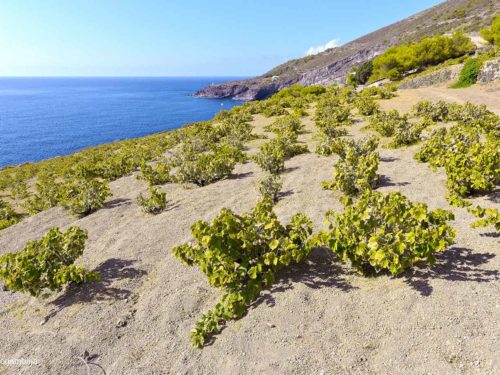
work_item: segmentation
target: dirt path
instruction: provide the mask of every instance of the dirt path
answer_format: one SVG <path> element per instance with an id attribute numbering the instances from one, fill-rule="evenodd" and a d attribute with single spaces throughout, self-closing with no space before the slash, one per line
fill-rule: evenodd
<path id="1" fill-rule="evenodd" d="M 206 277 L 195 268 L 187 268 L 171 255 L 170 248 L 190 239 L 190 225 L 198 219 L 211 219 L 225 206 L 239 212 L 250 209 L 257 200 L 256 181 L 264 175 L 254 163 L 238 165 L 232 178 L 205 187 L 188 189 L 171 183 L 163 186 L 171 203 L 168 210 L 156 216 L 144 215 L 133 201 L 148 186 L 131 175 L 111 183 L 114 195 L 104 208 L 82 219 L 76 219 L 59 208 L 50 209 L 0 232 L 0 252 L 19 250 L 27 240 L 38 238 L 50 227 L 76 225 L 89 229 L 89 243 L 79 264 L 100 271 L 101 282 L 70 289 L 44 300 L 0 291 L 0 359 L 30 359 L 38 362 L 35 366 L 0 367 L 1 374 L 86 374 L 87 370 L 78 358 L 86 349 L 109 374 L 395 374 L 500 374 L 500 348 L 500 241 L 491 228 L 471 229 L 472 218 L 465 209 L 450 208 L 446 201 L 445 177 L 442 171 L 434 172 L 412 158 L 420 145 L 396 150 L 380 149 L 381 161 L 379 172 L 383 177 L 379 190 L 385 192 L 398 190 L 413 200 L 427 203 L 431 209 L 440 207 L 453 210 L 457 218 L 452 224 L 458 232 L 456 243 L 438 258 L 437 265 L 417 269 L 398 278 L 386 277 L 364 278 L 333 262 L 328 253 L 316 251 L 309 260 L 280 274 L 278 283 L 261 297 L 242 319 L 231 323 L 202 351 L 190 347 L 189 332 L 202 313 L 213 307 L 221 293 L 208 285 Z M 309 153 L 287 160 L 282 197 L 276 207 L 277 215 L 286 223 L 295 212 L 304 212 L 312 218 L 316 229 L 324 228 L 324 211 L 340 208 L 339 193 L 321 189 L 320 182 L 331 179 L 335 159 Z M 403 109 L 418 97 L 432 98 L 442 95 L 459 100 L 458 93 L 433 90 L 407 90 L 383 105 Z M 308 117 L 306 133 L 299 138 L 314 152 L 314 126 Z M 478 200 L 484 205 L 500 208 L 498 197 L 492 194 Z M 364 136 L 363 122 L 348 128 L 353 137 Z M 261 134 L 263 126 L 272 120 L 256 116 L 255 131 Z M 478 100 L 489 98 L 488 92 L 478 93 L 474 90 L 463 95 Z M 249 151 L 254 152 L 262 139 L 249 144 Z M 50 312 L 52 317 L 44 324 L 39 324 Z M 99 369 L 93 366 L 91 374 L 100 374 Z"/>
<path id="2" fill-rule="evenodd" d="M 475 85 L 472 87 L 464 89 L 449 89 L 448 87 L 452 82 L 447 83 L 446 85 L 414 89 L 402 90 L 398 92 L 398 97 L 390 101 L 382 103 L 389 108 L 397 108 L 401 111 L 410 111 L 413 104 L 421 100 L 430 100 L 434 101 L 443 100 L 453 102 L 463 103 L 469 101 L 475 104 L 485 104 L 492 111 L 500 115 L 500 82 L 496 81 L 487 85 Z"/>

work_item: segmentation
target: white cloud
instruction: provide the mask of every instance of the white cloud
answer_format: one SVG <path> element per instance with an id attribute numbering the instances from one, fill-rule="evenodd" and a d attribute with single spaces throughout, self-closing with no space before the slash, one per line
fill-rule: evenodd
<path id="1" fill-rule="evenodd" d="M 311 47 L 306 51 L 306 55 L 308 56 L 310 55 L 314 55 L 322 52 L 328 49 L 334 48 L 340 46 L 340 40 L 339 38 L 335 38 L 328 42 L 324 45 L 315 47 Z"/>

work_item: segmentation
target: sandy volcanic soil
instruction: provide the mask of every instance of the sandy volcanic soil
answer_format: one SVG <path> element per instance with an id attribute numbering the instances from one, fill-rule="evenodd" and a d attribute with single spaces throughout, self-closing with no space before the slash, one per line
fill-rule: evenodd
<path id="1" fill-rule="evenodd" d="M 447 208 L 455 212 L 456 244 L 439 256 L 437 265 L 417 269 L 397 278 L 387 277 L 363 278 L 335 262 L 328 253 L 317 249 L 304 264 L 293 266 L 281 273 L 277 284 L 263 295 L 242 319 L 231 323 L 203 350 L 192 349 L 189 340 L 189 331 L 203 312 L 213 307 L 222 292 L 208 286 L 206 277 L 195 268 L 187 268 L 171 255 L 170 249 L 190 239 L 190 225 L 198 219 L 211 219 L 225 206 L 240 212 L 251 208 L 257 200 L 256 181 L 264 175 L 253 162 L 237 166 L 232 178 L 201 188 L 188 189 L 172 184 L 162 186 L 170 199 L 170 208 L 156 217 L 141 213 L 134 200 L 138 194 L 147 190 L 146 184 L 131 175 L 111 183 L 114 194 L 104 208 L 82 219 L 74 218 L 58 207 L 48 210 L 0 232 L 1 252 L 20 250 L 27 240 L 40 238 L 50 227 L 78 225 L 89 230 L 88 246 L 79 263 L 100 272 L 102 280 L 96 283 L 73 287 L 42 301 L 16 293 L 0 292 L 0 360 L 26 359 L 38 362 L 32 366 L 0 366 L 0 374 L 87 374 L 87 369 L 80 359 L 85 350 L 109 374 L 500 374 L 500 239 L 492 228 L 469 229 L 474 219 L 465 209 L 450 208 L 446 201 L 445 175 L 415 161 L 412 157 L 420 145 L 392 151 L 381 147 L 381 192 L 398 190 L 413 200 L 425 202 L 432 208 Z M 323 228 L 324 211 L 340 208 L 339 193 L 323 190 L 319 183 L 332 178 L 334 159 L 310 153 L 287 160 L 282 197 L 275 210 L 283 222 L 302 210 L 313 219 L 316 229 Z M 483 101 L 498 113 L 500 97 L 497 86 L 452 91 L 441 88 L 402 91 L 398 97 L 383 103 L 383 107 L 407 110 L 420 98 Z M 475 200 L 485 206 L 500 208 L 499 191 Z M 312 120 L 306 118 L 307 132 L 299 137 L 314 151 Z M 273 120 L 255 116 L 255 132 L 262 133 L 262 126 Z M 348 129 L 354 137 L 366 135 L 360 122 Z M 91 374 L 103 373 L 96 365 L 90 365 Z M 251 153 L 263 141 L 249 143 Z"/>

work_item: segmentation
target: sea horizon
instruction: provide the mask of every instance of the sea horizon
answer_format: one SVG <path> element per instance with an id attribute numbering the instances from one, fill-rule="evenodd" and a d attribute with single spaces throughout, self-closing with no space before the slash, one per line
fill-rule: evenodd
<path id="1" fill-rule="evenodd" d="M 0 169 L 10 166 L 39 161 L 59 156 L 68 155 L 86 148 L 131 138 L 135 138 L 178 128 L 188 123 L 208 120 L 222 109 L 228 109 L 241 103 L 230 99 L 211 99 L 197 98 L 193 96 L 196 91 L 212 83 L 218 83 L 241 78 L 229 76 L 222 77 L 174 76 L 70 76 L 7 76 L 0 79 Z"/>

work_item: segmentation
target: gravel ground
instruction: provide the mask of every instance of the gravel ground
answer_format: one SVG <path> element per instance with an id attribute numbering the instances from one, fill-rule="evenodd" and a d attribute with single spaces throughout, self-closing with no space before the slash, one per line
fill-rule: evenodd
<path id="1" fill-rule="evenodd" d="M 74 218 L 58 207 L 48 210 L 0 232 L 0 252 L 20 250 L 27 240 L 40 238 L 50 227 L 76 225 L 89 230 L 88 246 L 79 263 L 102 273 L 100 282 L 70 288 L 42 300 L 0 290 L 0 374 L 86 374 L 88 370 L 80 358 L 87 351 L 96 365 L 89 365 L 90 374 L 127 374 L 394 374 L 498 374 L 500 346 L 500 239 L 492 228 L 470 229 L 474 218 L 464 209 L 450 208 L 446 201 L 445 175 L 415 161 L 413 155 L 420 145 L 397 150 L 382 149 L 379 173 L 383 176 L 379 190 L 385 192 L 398 190 L 413 200 L 427 203 L 431 209 L 442 207 L 455 212 L 456 243 L 438 258 L 437 265 L 416 269 L 397 278 L 385 276 L 363 278 L 334 262 L 328 253 L 318 250 L 303 264 L 292 266 L 280 274 L 277 285 L 263 294 L 242 319 L 231 323 L 202 351 L 190 347 L 189 332 L 200 315 L 214 305 L 222 292 L 209 287 L 205 276 L 195 268 L 187 268 L 171 255 L 170 248 L 190 239 L 190 226 L 197 219 L 211 219 L 225 206 L 239 212 L 252 208 L 257 199 L 256 182 L 263 174 L 254 163 L 238 165 L 232 178 L 205 187 L 186 189 L 174 184 L 162 186 L 171 202 L 168 210 L 156 216 L 149 216 L 141 212 L 134 201 L 138 194 L 147 190 L 146 185 L 131 175 L 111 183 L 114 195 L 102 209 L 82 219 Z M 284 222 L 297 212 L 303 211 L 312 218 L 316 229 L 324 227 L 324 211 L 341 208 L 338 193 L 321 189 L 320 182 L 332 178 L 334 159 L 308 153 L 287 161 L 282 198 L 275 209 Z M 436 98 L 432 87 L 426 95 L 424 90 L 406 90 L 383 106 L 405 110 L 418 97 Z M 476 200 L 485 206 L 500 208 L 499 191 Z M 307 118 L 307 132 L 300 137 L 314 150 L 312 121 Z M 450 91 L 443 99 L 450 100 L 464 92 L 480 101 L 474 91 Z M 271 120 L 256 116 L 254 123 L 257 133 Z M 361 130 L 363 122 L 349 128 L 355 138 L 367 133 Z M 6 360 L 31 360 L 33 364 L 6 365 Z M 261 140 L 248 145 L 253 153 Z M 497 90 L 496 105 L 500 102 Z"/>

